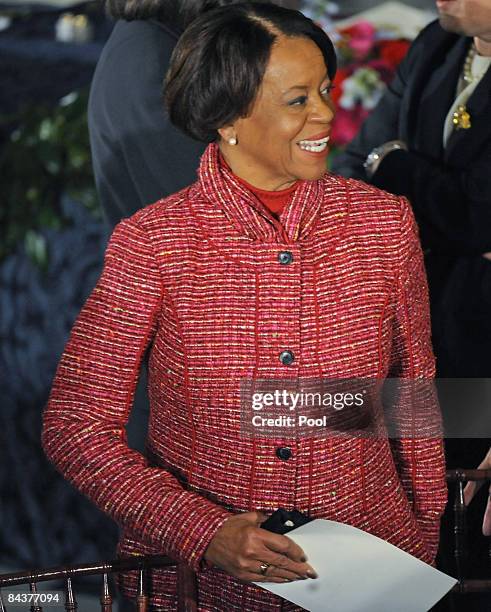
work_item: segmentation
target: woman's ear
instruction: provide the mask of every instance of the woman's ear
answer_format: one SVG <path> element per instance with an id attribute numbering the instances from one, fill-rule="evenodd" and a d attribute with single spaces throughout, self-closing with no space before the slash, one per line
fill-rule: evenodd
<path id="1" fill-rule="evenodd" d="M 230 125 L 224 127 L 217 130 L 221 140 L 224 143 L 234 146 L 238 144 L 237 134 L 234 126 Z"/>

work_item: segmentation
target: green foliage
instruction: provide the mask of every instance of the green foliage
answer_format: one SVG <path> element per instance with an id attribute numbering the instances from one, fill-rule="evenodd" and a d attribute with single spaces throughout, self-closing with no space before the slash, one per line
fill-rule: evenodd
<path id="1" fill-rule="evenodd" d="M 88 208 L 96 215 L 101 216 L 93 180 L 87 124 L 87 107 L 88 91 L 66 95 L 54 109 L 35 107 L 23 110 L 17 117 L 8 117 L 8 123 L 16 126 L 0 155 L 0 173 L 2 184 L 0 215 L 0 261 L 22 244 L 33 261 L 44 269 L 49 261 L 46 243 L 41 231 L 48 228 L 60 230 L 70 222 L 64 217 L 61 207 L 61 195 L 65 193 L 73 199 Z"/>

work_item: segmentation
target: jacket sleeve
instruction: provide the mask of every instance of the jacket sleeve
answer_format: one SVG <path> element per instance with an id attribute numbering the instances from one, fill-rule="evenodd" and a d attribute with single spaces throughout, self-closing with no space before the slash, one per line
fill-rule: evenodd
<path id="1" fill-rule="evenodd" d="M 199 495 L 185 490 L 178 480 L 164 469 L 150 466 L 144 456 L 128 447 L 125 430 L 143 357 L 156 332 L 163 290 L 159 272 L 151 248 L 144 231 L 133 218 L 120 223 L 113 232 L 106 252 L 103 273 L 76 321 L 59 364 L 43 420 L 42 444 L 48 457 L 69 481 L 119 524 L 146 543 L 197 571 L 208 544 L 221 524 L 230 516 L 228 512 Z"/>
<path id="2" fill-rule="evenodd" d="M 491 197 L 491 142 L 488 143 L 481 155 L 464 169 L 450 167 L 441 162 L 427 158 L 417 152 L 395 151 L 387 155 L 381 163 L 372 180 L 373 184 L 390 192 L 408 197 L 411 202 L 417 220 L 422 230 L 422 241 L 425 248 L 429 248 L 438 253 L 464 255 L 480 255 L 491 250 L 491 208 L 489 204 Z"/>
<path id="3" fill-rule="evenodd" d="M 427 286 L 421 249 L 414 217 L 408 202 L 401 198 L 402 210 L 402 234 L 400 246 L 400 261 L 397 282 L 397 299 L 394 323 L 390 377 L 401 379 L 390 430 L 394 458 L 404 490 L 413 506 L 414 513 L 427 547 L 430 562 L 434 561 L 438 546 L 440 518 L 444 510 L 447 497 L 443 443 L 441 435 L 441 418 L 436 391 L 433 382 L 435 366 L 430 337 L 430 322 Z"/>

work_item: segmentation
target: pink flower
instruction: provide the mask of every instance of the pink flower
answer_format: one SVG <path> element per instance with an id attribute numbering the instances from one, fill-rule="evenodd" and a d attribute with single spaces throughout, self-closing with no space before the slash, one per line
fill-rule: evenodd
<path id="1" fill-rule="evenodd" d="M 345 39 L 348 48 L 353 54 L 355 60 L 363 60 L 372 50 L 375 44 L 375 39 L 376 29 L 369 21 L 360 21 L 347 28 L 342 29 L 340 33 Z"/>

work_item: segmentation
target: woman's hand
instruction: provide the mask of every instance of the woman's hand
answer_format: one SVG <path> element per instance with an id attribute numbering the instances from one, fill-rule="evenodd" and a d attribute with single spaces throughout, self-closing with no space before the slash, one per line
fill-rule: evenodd
<path id="1" fill-rule="evenodd" d="M 488 500 L 483 521 L 483 534 L 487 536 L 491 536 L 491 486 L 490 484 Z M 469 482 L 464 489 L 464 496 L 465 504 L 468 505 L 483 483 Z M 477 469 L 491 469 L 491 448 L 490 448 L 484 459 L 478 467 Z"/>
<path id="2" fill-rule="evenodd" d="M 284 535 L 274 534 L 258 526 L 268 517 L 260 512 L 249 512 L 233 516 L 225 521 L 211 541 L 205 553 L 204 557 L 207 562 L 217 566 L 240 580 L 248 582 L 270 582 L 281 583 L 299 579 L 316 578 L 317 575 L 311 566 L 305 562 L 306 558 L 302 549 L 289 538 Z M 269 565 L 264 573 L 261 573 L 261 564 Z"/>

